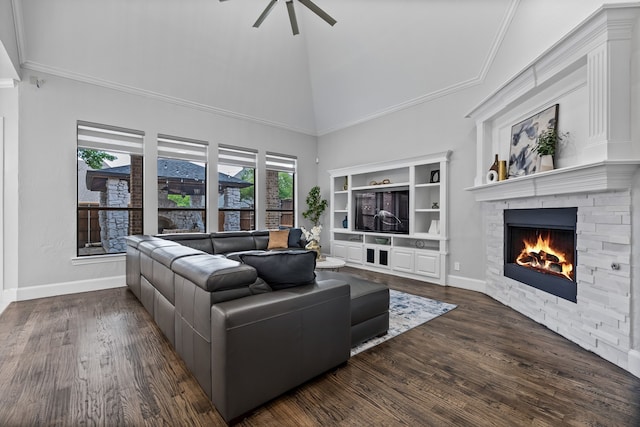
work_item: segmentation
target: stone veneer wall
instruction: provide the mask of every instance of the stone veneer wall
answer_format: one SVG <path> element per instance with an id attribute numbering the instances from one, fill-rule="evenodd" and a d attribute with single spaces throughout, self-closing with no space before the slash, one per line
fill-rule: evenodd
<path id="1" fill-rule="evenodd" d="M 484 221 L 487 249 L 487 294 L 497 300 L 622 368 L 627 369 L 632 335 L 631 300 L 633 282 L 631 277 L 632 247 L 632 194 L 630 190 L 587 194 L 549 196 L 484 203 Z M 570 302 L 503 276 L 504 256 L 504 210 L 523 208 L 553 208 L 558 207 L 577 207 L 577 303 Z M 620 265 L 620 270 L 614 270 L 610 265 L 615 262 Z"/>
<path id="2" fill-rule="evenodd" d="M 125 238 L 129 233 L 129 211 L 101 211 L 99 213 L 99 221 L 102 246 L 107 253 L 117 253 L 126 252 L 126 243 Z M 124 179 L 108 178 L 106 184 L 106 191 L 100 192 L 100 206 L 115 208 L 124 208 L 128 207 L 130 198 L 128 182 Z"/>

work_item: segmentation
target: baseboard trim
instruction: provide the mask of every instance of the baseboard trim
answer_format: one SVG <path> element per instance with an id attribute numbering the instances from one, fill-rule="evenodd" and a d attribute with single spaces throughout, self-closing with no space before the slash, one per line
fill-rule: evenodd
<path id="1" fill-rule="evenodd" d="M 630 350 L 628 354 L 628 371 L 640 379 L 640 351 L 636 350 Z"/>
<path id="2" fill-rule="evenodd" d="M 486 282 L 482 280 L 473 279 L 461 276 L 449 275 L 447 279 L 447 285 L 463 289 L 480 292 L 486 294 L 487 292 L 486 286 Z"/>
<path id="3" fill-rule="evenodd" d="M 63 295 L 101 290 L 122 287 L 126 286 L 126 277 L 122 275 L 111 277 L 76 281 L 26 287 L 22 288 L 13 288 L 4 291 L 3 300 L 9 303 L 13 301 L 21 301 Z"/>
<path id="4" fill-rule="evenodd" d="M 16 295 L 15 289 L 11 289 L 7 290 L 4 290 L 0 295 L 0 316 L 4 311 L 12 302 L 16 301 L 17 296 Z"/>

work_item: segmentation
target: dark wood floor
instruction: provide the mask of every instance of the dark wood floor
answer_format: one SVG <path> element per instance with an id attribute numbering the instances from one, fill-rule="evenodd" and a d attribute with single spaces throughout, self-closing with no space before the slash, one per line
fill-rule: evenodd
<path id="1" fill-rule="evenodd" d="M 640 426 L 640 380 L 630 374 L 482 294 L 391 277 L 390 287 L 459 305 L 457 309 L 356 356 L 345 365 L 302 386 L 261 407 L 239 424 L 246 426 L 412 425 L 462 426 Z M 136 298 L 125 288 L 13 303 L 0 318 L 0 426 L 56 425 L 224 425 L 220 417 Z M 375 281 L 384 278 L 373 274 Z"/>

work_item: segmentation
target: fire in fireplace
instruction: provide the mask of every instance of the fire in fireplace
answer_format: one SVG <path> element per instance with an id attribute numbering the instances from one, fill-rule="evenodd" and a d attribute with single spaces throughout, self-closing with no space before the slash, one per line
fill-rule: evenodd
<path id="1" fill-rule="evenodd" d="M 532 233 L 538 236 L 521 240 L 523 248 L 515 261 L 518 265 L 534 269 L 541 272 L 556 275 L 560 277 L 564 277 L 569 280 L 573 280 L 573 263 L 569 260 L 573 258 L 566 255 L 566 251 L 556 244 L 556 239 L 552 238 L 553 231 L 547 230 L 545 237 L 539 232 Z"/>
<path id="2" fill-rule="evenodd" d="M 509 277 L 557 296 L 575 302 L 577 291 L 575 274 L 576 258 L 576 236 L 577 208 L 552 209 L 518 209 L 505 211 L 505 276 Z"/>

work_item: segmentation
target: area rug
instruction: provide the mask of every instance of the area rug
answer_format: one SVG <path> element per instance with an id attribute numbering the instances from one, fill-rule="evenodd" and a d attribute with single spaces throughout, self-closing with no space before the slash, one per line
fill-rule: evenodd
<path id="1" fill-rule="evenodd" d="M 373 338 L 351 349 L 351 357 L 392 338 L 413 328 L 429 321 L 452 310 L 458 306 L 443 302 L 390 289 L 390 305 L 389 310 L 390 318 L 389 330 L 387 334 L 381 337 Z"/>

